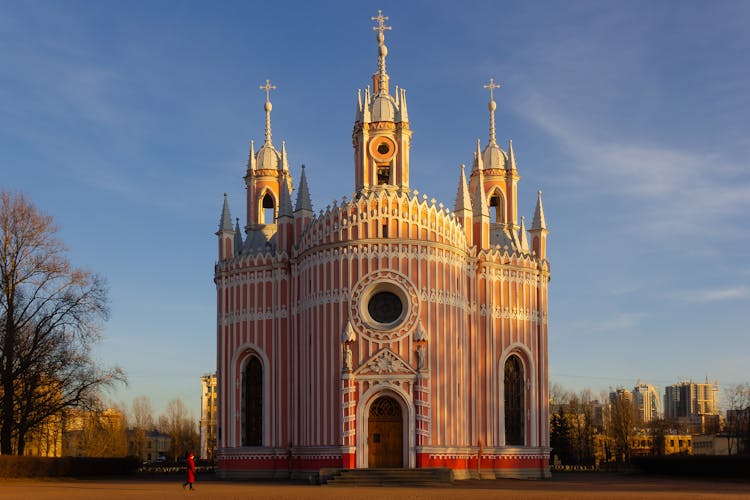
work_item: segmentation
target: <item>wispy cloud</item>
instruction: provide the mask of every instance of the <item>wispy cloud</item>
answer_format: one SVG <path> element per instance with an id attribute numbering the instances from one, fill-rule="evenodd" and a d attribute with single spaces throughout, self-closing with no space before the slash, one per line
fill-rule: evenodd
<path id="1" fill-rule="evenodd" d="M 566 179 L 575 185 L 577 191 L 605 197 L 612 196 L 633 202 L 630 212 L 641 230 L 647 230 L 652 234 L 679 236 L 700 233 L 706 236 L 719 233 L 725 229 L 723 218 L 740 216 L 750 211 L 750 181 L 739 166 L 723 160 L 718 154 L 704 151 L 689 151 L 667 146 L 661 147 L 650 144 L 644 138 L 636 138 L 627 143 L 598 140 L 583 117 L 575 120 L 535 99 L 529 99 L 518 106 L 517 111 L 548 134 L 569 157 L 569 166 L 575 171 L 564 173 Z"/>
<path id="2" fill-rule="evenodd" d="M 750 297 L 750 288 L 743 286 L 734 286 L 736 287 L 714 288 L 701 289 L 693 290 L 689 290 L 681 292 L 676 295 L 676 299 L 691 302 L 713 302 L 731 300 L 742 299 Z"/>

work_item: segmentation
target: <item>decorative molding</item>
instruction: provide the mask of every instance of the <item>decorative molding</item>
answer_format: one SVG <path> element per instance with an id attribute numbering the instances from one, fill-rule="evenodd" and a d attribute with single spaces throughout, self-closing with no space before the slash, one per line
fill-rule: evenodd
<path id="1" fill-rule="evenodd" d="M 356 335 L 350 321 L 348 321 L 344 329 L 341 334 L 341 343 L 353 343 L 356 339 Z"/>

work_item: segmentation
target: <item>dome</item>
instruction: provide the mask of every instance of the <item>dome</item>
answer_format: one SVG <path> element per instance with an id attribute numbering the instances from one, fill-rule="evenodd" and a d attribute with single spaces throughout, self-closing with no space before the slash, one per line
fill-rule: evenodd
<path id="1" fill-rule="evenodd" d="M 508 158 L 507 154 L 496 144 L 489 143 L 482 154 L 482 157 L 485 169 L 495 169 L 500 168 L 505 169 Z"/>
<path id="2" fill-rule="evenodd" d="M 278 169 L 280 162 L 280 154 L 271 144 L 264 144 L 257 154 L 257 169 Z"/>
<path id="3" fill-rule="evenodd" d="M 397 108 L 395 100 L 389 94 L 379 94 L 375 96 L 372 106 L 371 119 L 372 122 L 379 122 L 383 121 L 388 122 L 394 122 L 396 118 Z"/>

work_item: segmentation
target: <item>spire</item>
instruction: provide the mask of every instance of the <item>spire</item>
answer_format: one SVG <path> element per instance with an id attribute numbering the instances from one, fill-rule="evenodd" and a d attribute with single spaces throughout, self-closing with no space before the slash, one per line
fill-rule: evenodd
<path id="1" fill-rule="evenodd" d="M 406 90 L 401 87 L 399 96 L 400 100 L 399 105 L 400 117 L 402 122 L 409 122 L 408 115 L 406 99 Z"/>
<path id="2" fill-rule="evenodd" d="M 509 142 L 509 164 L 508 169 L 513 171 L 517 170 L 515 157 L 514 152 L 512 139 L 510 139 Z"/>
<path id="3" fill-rule="evenodd" d="M 264 107 L 266 113 L 265 136 L 265 140 L 264 145 L 269 144 L 267 145 L 272 145 L 271 134 L 271 125 L 270 116 L 272 109 L 272 105 L 270 99 L 270 91 L 278 88 L 274 85 L 270 84 L 270 80 L 266 79 L 266 84 L 259 86 L 260 90 L 265 90 L 266 94 L 266 99 Z"/>
<path id="4" fill-rule="evenodd" d="M 529 247 L 527 233 L 525 226 L 525 217 L 521 216 L 521 223 L 519 231 L 520 249 L 525 252 L 529 252 Z"/>
<path id="5" fill-rule="evenodd" d="M 242 236 L 239 224 L 239 218 L 236 218 L 236 224 L 234 232 L 235 232 L 234 239 L 234 255 L 237 256 L 242 252 L 243 244 Z"/>
<path id="6" fill-rule="evenodd" d="M 387 16 L 383 16 L 380 9 L 377 17 L 371 17 L 371 20 L 375 21 L 379 24 L 373 27 L 373 30 L 378 32 L 376 39 L 378 43 L 378 69 L 376 74 L 377 78 L 377 88 L 375 93 L 377 94 L 381 93 L 388 94 L 388 76 L 386 70 L 386 64 L 387 48 L 384 42 L 384 31 L 393 29 L 391 27 L 384 24 L 389 19 Z"/>
<path id="7" fill-rule="evenodd" d="M 252 171 L 256 169 L 256 160 L 254 148 L 254 141 L 250 139 L 250 149 L 248 161 L 247 165 L 247 169 L 248 171 Z"/>
<path id="8" fill-rule="evenodd" d="M 538 198 L 534 213 L 531 229 L 547 229 L 542 202 L 542 192 L 540 189 L 538 192 Z"/>
<path id="9" fill-rule="evenodd" d="M 291 195 L 288 184 L 285 180 L 280 183 L 279 208 L 278 217 L 279 221 L 282 217 L 293 217 L 293 212 L 291 200 Z"/>
<path id="10" fill-rule="evenodd" d="M 472 171 L 476 170 L 480 170 L 484 169 L 484 164 L 481 149 L 480 139 L 477 139 L 477 143 L 476 150 L 474 154 L 474 161 L 472 167 Z"/>
<path id="11" fill-rule="evenodd" d="M 285 141 L 282 141 L 281 162 L 281 169 L 285 171 L 289 170 L 288 162 L 288 158 L 285 146 Z"/>
<path id="12" fill-rule="evenodd" d="M 495 116 L 496 104 L 494 100 L 494 89 L 500 88 L 502 85 L 494 83 L 494 78 L 490 78 L 490 83 L 482 87 L 490 90 L 490 100 L 488 106 L 490 113 L 489 141 L 489 145 L 497 145 L 496 139 L 495 122 Z"/>
<path id="13" fill-rule="evenodd" d="M 303 163 L 302 167 L 302 171 L 297 195 L 295 211 L 306 210 L 313 211 L 306 176 L 305 170 L 305 166 Z"/>
<path id="14" fill-rule="evenodd" d="M 461 210 L 467 210 L 471 211 L 471 200 L 465 175 L 465 166 L 463 163 L 461 166 L 461 171 L 457 193 L 455 203 L 454 212 L 457 212 Z"/>
<path id="15" fill-rule="evenodd" d="M 232 232 L 233 230 L 231 223 L 231 217 L 229 209 L 227 193 L 224 193 L 224 198 L 222 212 L 220 221 L 219 226 L 219 231 L 227 231 Z"/>
<path id="16" fill-rule="evenodd" d="M 485 217 L 489 218 L 489 210 L 484 191 L 484 175 L 481 169 L 479 171 L 478 181 L 475 188 L 473 203 L 473 211 L 476 216 Z"/>
<path id="17" fill-rule="evenodd" d="M 357 104 L 355 112 L 355 123 L 358 122 L 362 122 L 362 109 L 363 111 L 362 94 L 361 89 L 357 89 Z"/>

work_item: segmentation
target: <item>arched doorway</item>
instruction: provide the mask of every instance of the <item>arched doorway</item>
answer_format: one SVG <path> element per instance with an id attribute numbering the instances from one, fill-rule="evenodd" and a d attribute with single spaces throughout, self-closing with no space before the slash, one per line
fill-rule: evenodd
<path id="1" fill-rule="evenodd" d="M 525 429 L 524 422 L 525 418 L 524 371 L 522 363 L 518 356 L 510 355 L 505 364 L 504 371 L 505 443 L 507 445 L 515 445 L 524 446 L 524 441 Z"/>
<path id="2" fill-rule="evenodd" d="M 253 355 L 249 360 L 243 372 L 242 419 L 242 446 L 262 446 L 263 424 L 263 372 L 260 360 Z"/>
<path id="3" fill-rule="evenodd" d="M 381 396 L 373 402 L 369 409 L 368 426 L 368 467 L 373 468 L 398 468 L 403 467 L 403 418 L 401 406 L 394 398 L 387 396 Z"/>

